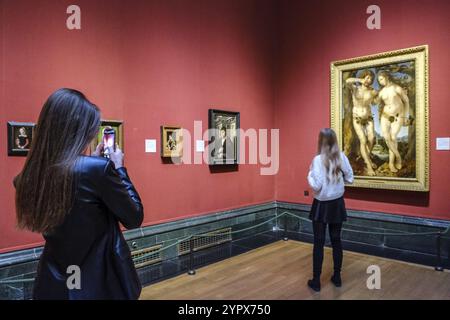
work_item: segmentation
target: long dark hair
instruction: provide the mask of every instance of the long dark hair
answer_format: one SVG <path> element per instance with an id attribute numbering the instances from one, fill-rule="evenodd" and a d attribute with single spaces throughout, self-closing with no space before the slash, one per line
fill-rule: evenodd
<path id="1" fill-rule="evenodd" d="M 56 91 L 49 97 L 43 106 L 35 129 L 35 133 L 32 142 L 23 170 L 15 179 L 16 191 L 15 201 L 18 227 L 22 229 L 27 229 L 35 232 L 46 233 L 62 223 L 66 215 L 73 206 L 74 194 L 76 179 L 73 168 L 79 155 L 86 149 L 99 130 L 100 122 L 100 110 L 86 98 L 83 93 L 72 89 L 63 88 Z"/>
<path id="2" fill-rule="evenodd" d="M 333 129 L 325 128 L 320 131 L 319 135 L 318 144 L 318 154 L 320 154 L 327 173 L 326 177 L 327 181 L 337 182 L 339 178 L 342 164 L 341 157 L 336 135 Z"/>

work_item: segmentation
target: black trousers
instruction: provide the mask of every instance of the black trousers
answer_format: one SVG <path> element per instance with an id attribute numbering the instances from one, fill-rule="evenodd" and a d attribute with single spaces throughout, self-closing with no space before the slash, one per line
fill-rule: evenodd
<path id="1" fill-rule="evenodd" d="M 326 230 L 327 224 L 322 222 L 313 221 L 314 244 L 313 251 L 313 277 L 319 280 L 322 271 L 323 255 L 326 236 Z M 343 257 L 343 252 L 342 248 L 341 237 L 342 223 L 337 223 L 335 224 L 328 224 L 330 240 L 331 240 L 333 254 L 334 272 L 338 274 L 341 270 Z"/>

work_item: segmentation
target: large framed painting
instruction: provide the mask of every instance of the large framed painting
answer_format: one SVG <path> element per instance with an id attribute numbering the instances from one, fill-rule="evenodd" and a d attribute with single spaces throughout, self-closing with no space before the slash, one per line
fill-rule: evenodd
<path id="1" fill-rule="evenodd" d="M 355 174 L 354 186 L 358 187 L 420 191 L 429 191 L 429 177 L 428 72 L 428 45 L 409 48 L 339 61 L 331 62 L 331 127 L 336 131 L 341 149 L 348 157 Z"/>
<path id="2" fill-rule="evenodd" d="M 183 132 L 181 126 L 176 126 L 163 125 L 161 128 L 161 157 L 166 158 L 181 158 L 183 154 Z"/>
<path id="3" fill-rule="evenodd" d="M 11 121 L 7 122 L 8 156 L 27 156 L 28 152 L 30 148 L 33 137 L 35 125 L 34 123 L 20 122 L 16 122 Z"/>
<path id="4" fill-rule="evenodd" d="M 101 142 L 103 142 L 105 133 L 112 133 L 114 134 L 114 139 L 109 139 L 106 141 L 114 141 L 119 147 L 124 152 L 124 146 L 123 125 L 123 121 L 119 120 L 102 120 L 100 126 L 99 130 L 96 137 L 92 142 L 91 147 L 91 153 L 95 151 L 96 146 Z M 111 134 L 108 136 L 112 136 Z"/>
<path id="5" fill-rule="evenodd" d="M 223 165 L 238 164 L 239 160 L 239 139 L 240 117 L 240 112 L 222 111 L 224 110 L 209 109 L 209 146 L 208 150 L 209 154 L 209 165 Z"/>

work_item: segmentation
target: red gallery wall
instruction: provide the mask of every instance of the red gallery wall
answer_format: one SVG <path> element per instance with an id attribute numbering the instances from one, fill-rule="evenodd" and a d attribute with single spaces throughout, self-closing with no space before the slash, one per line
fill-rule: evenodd
<path id="1" fill-rule="evenodd" d="M 108 5 L 96 4 L 92 1 L 81 2 L 84 7 L 82 12 L 83 30 L 76 32 L 69 32 L 65 26 L 68 1 L 40 1 L 2 0 L 1 5 L 2 14 L 0 24 L 3 30 L 1 41 L 3 47 L 1 61 L 2 70 L 1 77 L 1 86 L 2 94 L 0 104 L 1 111 L 0 150 L 0 179 L 2 186 L 0 197 L 0 252 L 35 246 L 42 242 L 41 236 L 16 229 L 15 219 L 13 177 L 18 174 L 24 163 L 25 157 L 7 157 L 6 121 L 36 122 L 43 103 L 50 93 L 61 87 L 72 87 L 83 91 L 109 115 L 119 118 L 123 117 L 123 93 L 121 81 L 122 69 L 118 41 L 121 30 L 118 22 L 120 11 L 117 5 L 111 0 Z"/>
<path id="2" fill-rule="evenodd" d="M 260 176 L 260 165 L 239 165 L 238 171 L 222 172 L 211 171 L 207 165 L 182 165 L 163 164 L 159 156 L 145 154 L 143 137 L 158 137 L 161 124 L 178 124 L 194 133 L 194 121 L 202 121 L 204 131 L 208 125 L 208 109 L 213 108 L 240 112 L 240 122 L 243 129 L 273 128 L 272 42 L 272 2 L 266 1 L 215 0 L 187 1 L 150 1 L 141 0 L 129 3 L 124 14 L 124 47 L 122 56 L 126 79 L 124 83 L 123 119 L 127 123 L 126 136 L 127 141 L 136 142 L 136 146 L 126 144 L 126 156 L 136 183 L 145 195 L 146 222 L 156 223 L 231 208 L 274 200 L 274 176 Z"/>
<path id="3" fill-rule="evenodd" d="M 329 125 L 329 63 L 334 60 L 425 44 L 430 45 L 430 92 L 431 192 L 423 194 L 376 190 L 351 189 L 347 193 L 348 208 L 450 219 L 449 191 L 446 185 L 450 176 L 449 153 L 434 151 L 436 136 L 449 136 L 448 80 L 445 73 L 449 70 L 448 1 L 377 1 L 382 10 L 382 30 L 370 31 L 365 28 L 367 1 L 175 0 L 154 1 L 84 0 L 75 1 L 82 8 L 82 30 L 70 31 L 65 28 L 66 9 L 73 1 L 33 0 L 0 0 L 0 120 L 3 127 L 0 131 L 0 253 L 42 244 L 41 236 L 15 229 L 13 178 L 23 166 L 24 158 L 8 157 L 6 153 L 6 121 L 36 121 L 42 104 L 51 91 L 64 86 L 82 90 L 93 101 L 101 107 L 104 119 L 124 119 L 126 165 L 143 199 L 145 208 L 145 225 L 153 224 L 232 208 L 275 200 L 310 204 L 312 197 L 303 197 L 303 190 L 307 190 L 306 173 L 315 148 L 318 129 Z M 280 128 L 280 170 L 277 176 L 260 176 L 260 165 L 240 165 L 238 171 L 212 172 L 207 165 L 176 165 L 163 163 L 158 154 L 144 153 L 144 139 L 157 139 L 159 148 L 159 127 L 163 124 L 181 125 L 192 132 L 195 120 L 202 121 L 204 131 L 207 126 L 207 114 L 209 107 L 240 111 L 242 128 Z"/>
<path id="4" fill-rule="evenodd" d="M 435 137 L 450 137 L 450 119 L 448 73 L 450 69 L 449 56 L 450 2 L 445 0 L 419 1 L 415 0 L 377 1 L 348 0 L 342 1 L 280 1 L 280 13 L 278 17 L 279 50 L 276 84 L 275 126 L 280 128 L 280 171 L 276 178 L 276 200 L 311 204 L 311 196 L 304 197 L 303 191 L 308 189 L 306 178 L 311 159 L 316 151 L 317 136 L 320 129 L 330 125 L 329 95 L 330 85 L 330 62 L 338 60 L 425 44 L 429 44 L 430 104 L 430 193 L 423 193 L 349 188 L 346 194 L 347 208 L 394 213 L 433 218 L 450 219 L 450 192 L 448 187 L 450 176 L 450 153 L 446 151 L 435 151 Z M 381 7 L 381 30 L 367 30 L 365 9 L 373 3 Z"/>
<path id="5" fill-rule="evenodd" d="M 0 196 L 0 253 L 42 244 L 41 236 L 15 229 L 14 191 L 11 181 L 23 166 L 24 158 L 8 157 L 6 151 L 6 121 L 36 121 L 42 104 L 50 93 L 60 87 L 71 87 L 84 91 L 92 101 L 100 106 L 105 119 L 124 119 L 125 163 L 144 203 L 146 225 L 274 200 L 274 176 L 259 176 L 259 165 L 240 165 L 238 171 L 211 172 L 207 165 L 176 165 L 163 163 L 159 154 L 144 153 L 144 139 L 157 138 L 159 148 L 160 124 L 176 124 L 192 131 L 196 120 L 203 121 L 203 130 L 207 129 L 208 108 L 218 108 L 241 111 L 241 128 L 273 128 L 273 121 L 271 12 L 272 2 L 251 0 L 141 1 L 93 0 L 75 1 L 81 7 L 82 29 L 78 31 L 66 30 L 66 8 L 74 1 L 49 1 L 0 0 L 1 55 L 0 112 L 2 127 L 0 131 L 0 180 L 2 184 Z"/>

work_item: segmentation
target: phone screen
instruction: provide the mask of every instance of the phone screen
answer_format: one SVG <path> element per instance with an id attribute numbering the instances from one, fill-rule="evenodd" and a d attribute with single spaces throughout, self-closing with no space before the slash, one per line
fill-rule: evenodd
<path id="1" fill-rule="evenodd" d="M 109 158 L 109 150 L 113 150 L 115 151 L 116 146 L 115 135 L 115 131 L 113 128 L 109 127 L 105 127 L 103 131 L 103 140 L 104 148 L 103 155 L 108 158 Z"/>

